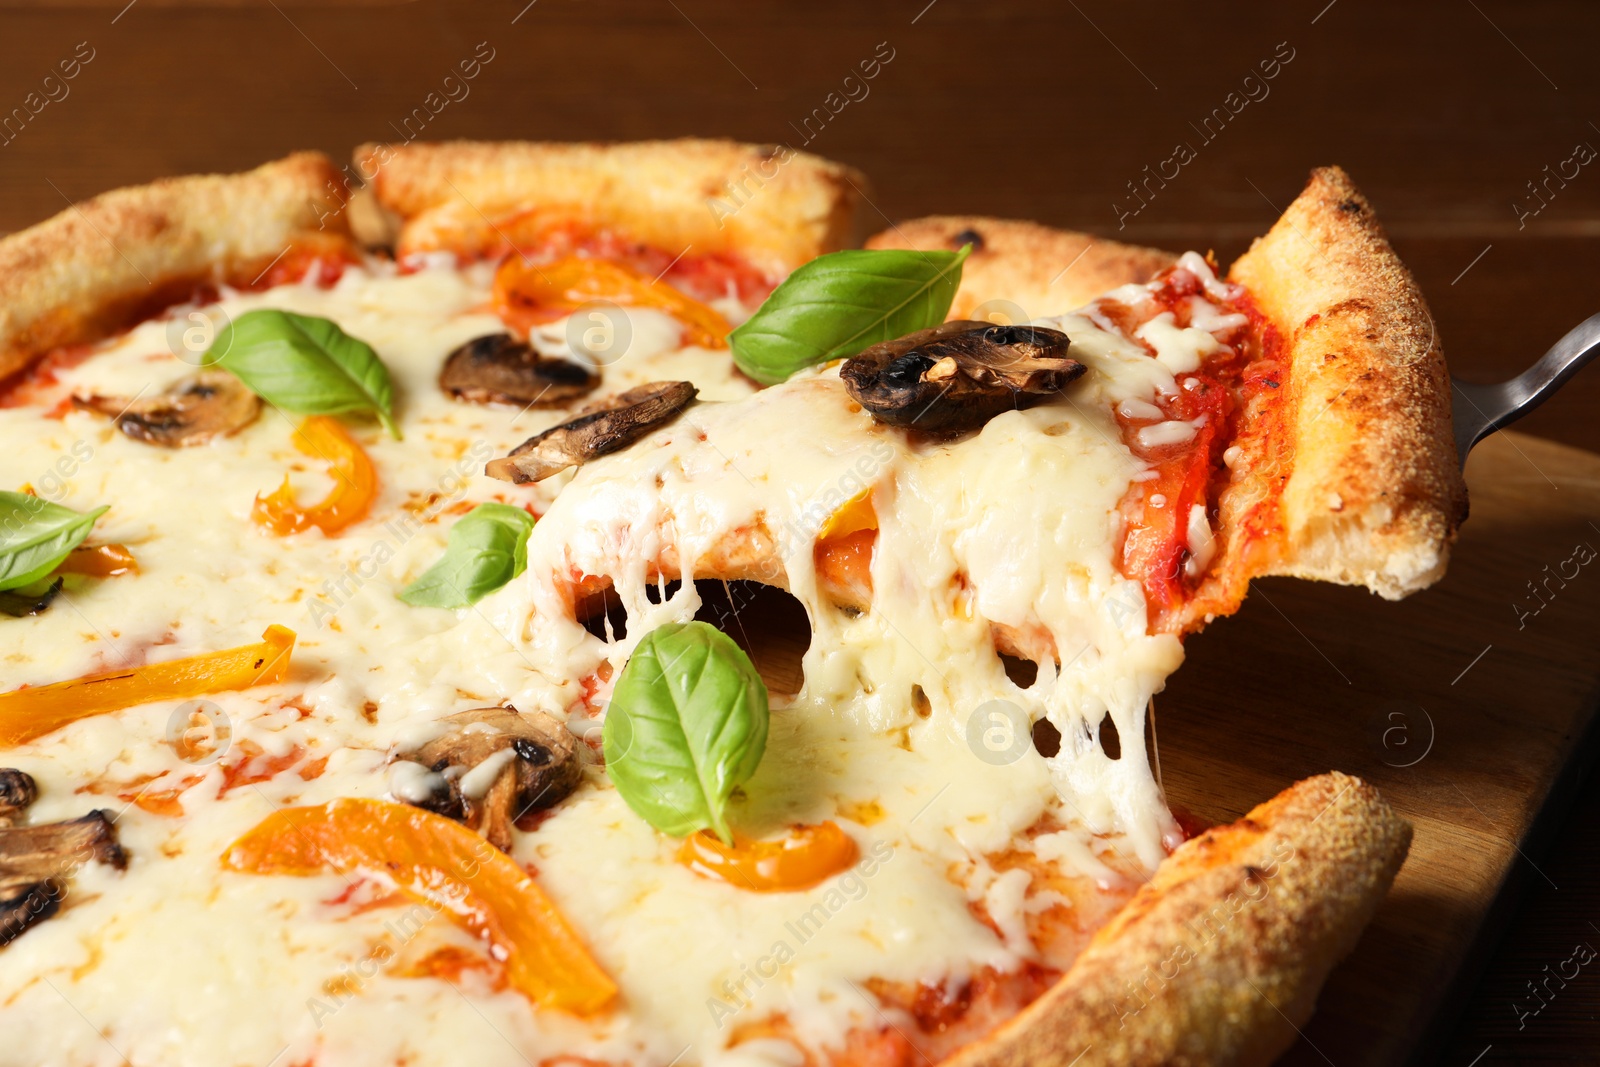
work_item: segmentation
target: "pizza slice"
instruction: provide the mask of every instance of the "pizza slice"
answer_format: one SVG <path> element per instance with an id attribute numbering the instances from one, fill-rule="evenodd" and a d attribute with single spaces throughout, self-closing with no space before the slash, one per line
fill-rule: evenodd
<path id="1" fill-rule="evenodd" d="M 1242 287 L 1264 365 L 1272 364 L 1282 380 L 1248 382 L 1249 364 L 1227 367 L 1229 389 L 1244 401 L 1233 432 L 1213 441 L 1207 467 L 1234 447 L 1225 483 L 1202 497 L 1216 513 L 1221 542 L 1203 587 L 1182 591 L 1184 629 L 1237 607 L 1249 577 L 1276 574 L 1361 585 L 1392 600 L 1437 581 L 1468 505 L 1457 458 L 1448 441 L 1450 421 L 1448 376 L 1434 323 L 1419 289 L 1389 245 L 1371 206 L 1339 167 L 1314 170 L 1306 190 L 1232 268 L 1228 279 Z M 1168 254 L 1017 222 L 975 218 L 932 218 L 904 224 L 873 237 L 869 247 L 937 249 L 977 243 L 951 314 L 960 318 L 980 309 L 1038 317 L 1070 311 L 1122 283 L 1144 283 L 1174 262 Z"/>
<path id="2" fill-rule="evenodd" d="M 108 195 L 0 243 L 0 347 L 8 361 L 0 434 L 29 481 L 4 499 L 23 526 L 47 514 L 72 542 L 8 656 L 0 728 L 23 802 L 0 849 L 61 835 L 89 796 L 113 798 L 118 817 L 89 820 L 106 861 L 14 866 L 20 913 L 0 974 L 0 1035 L 27 1062 L 89 1064 L 107 1031 L 129 1063 L 440 1063 L 468 1048 L 484 1064 L 1264 1063 L 1282 1049 L 1389 886 L 1410 830 L 1365 783 L 1334 773 L 1297 784 L 1232 825 L 1198 832 L 1173 818 L 1146 748 L 1146 704 L 1182 658 L 1182 636 L 1236 607 L 1251 575 L 1294 572 L 1402 595 L 1436 578 L 1465 505 L 1448 431 L 1442 362 L 1418 293 L 1343 173 L 1326 170 L 1226 278 L 1209 262 L 993 220 L 925 220 L 875 240 L 927 316 L 969 245 L 950 324 L 928 321 L 781 377 L 740 349 L 769 305 L 851 239 L 862 180 L 847 168 L 782 149 L 693 141 L 607 146 L 449 144 L 363 147 L 355 164 L 370 190 L 351 198 L 326 160 L 304 155 L 238 177 L 186 179 Z M 766 686 L 727 632 L 745 641 L 768 621 L 745 598 L 754 584 L 788 590 L 810 625 L 797 693 Z"/>

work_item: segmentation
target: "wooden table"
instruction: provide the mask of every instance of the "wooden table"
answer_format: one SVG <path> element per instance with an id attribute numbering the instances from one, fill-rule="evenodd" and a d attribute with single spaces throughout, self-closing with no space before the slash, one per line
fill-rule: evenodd
<path id="1" fill-rule="evenodd" d="M 341 158 L 359 140 L 423 137 L 602 139 L 708 134 L 793 144 L 855 164 L 871 175 L 874 223 L 951 210 L 1018 216 L 1164 246 L 1214 248 L 1225 261 L 1267 227 L 1316 163 L 1341 162 L 1368 192 L 1430 299 L 1453 369 L 1467 379 L 1509 377 L 1600 304 L 1600 166 L 1567 164 L 1580 141 L 1600 149 L 1600 7 L 1575 0 L 1456 0 L 1402 5 L 1375 0 L 1295 0 L 1200 7 L 1085 0 L 951 0 L 758 6 L 719 0 L 519 0 L 450 4 L 81 0 L 0 5 L 0 231 L 22 227 L 100 189 L 176 173 L 243 168 L 296 148 L 319 147 Z M 1336 765 L 1373 776 L 1419 824 L 1417 857 L 1353 965 L 1337 973 L 1297 1061 L 1395 1062 L 1409 1042 L 1451 1064 L 1590 1058 L 1600 1039 L 1600 967 L 1588 966 L 1519 1031 L 1512 1000 L 1583 941 L 1600 944 L 1600 851 L 1590 841 L 1600 789 L 1578 781 L 1594 752 L 1579 730 L 1594 702 L 1600 579 L 1586 570 L 1521 631 L 1511 605 L 1546 564 L 1557 567 L 1600 514 L 1600 462 L 1525 439 L 1475 457 L 1471 478 L 1480 503 L 1449 579 L 1429 595 L 1395 607 L 1347 590 L 1265 582 L 1239 617 L 1204 634 L 1160 707 L 1168 784 L 1204 813 L 1223 815 L 1297 774 Z M 1520 428 L 1583 448 L 1600 449 L 1600 370 L 1580 378 Z M 1416 705 L 1433 717 L 1437 747 L 1412 769 L 1389 766 L 1380 728 Z M 494 57 L 435 115 L 426 100 L 483 41 Z M 1141 205 L 1128 193 L 1183 140 L 1196 157 Z M 1487 899 L 1509 863 L 1509 885 L 1482 938 L 1464 900 Z M 1281 765 L 1249 760 L 1240 730 L 1279 746 Z M 1238 663 L 1252 661 L 1248 692 L 1275 712 L 1242 715 Z M 1229 783 L 1208 812 L 1202 790 L 1213 761 Z M 893 54 L 871 81 L 844 81 L 873 54 Z M 1540 760 L 1552 747 L 1575 752 L 1563 778 Z M 93 54 L 64 82 L 59 63 Z M 1428 961 L 1464 956 L 1455 976 Z"/>

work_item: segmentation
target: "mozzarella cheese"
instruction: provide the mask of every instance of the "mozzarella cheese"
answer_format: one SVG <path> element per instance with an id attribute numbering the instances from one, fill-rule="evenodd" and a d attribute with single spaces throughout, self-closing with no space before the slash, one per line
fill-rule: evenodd
<path id="1" fill-rule="evenodd" d="M 980 968 L 1011 970 L 1038 956 L 1026 920 L 1052 900 L 1025 869 L 996 870 L 991 858 L 1019 847 L 1063 877 L 1100 887 L 1071 906 L 1073 923 L 1090 930 L 1177 840 L 1143 742 L 1145 706 L 1183 655 L 1175 637 L 1148 634 L 1141 588 L 1115 571 L 1119 500 L 1150 473 L 1122 442 L 1113 412 L 1139 415 L 1220 344 L 1204 329 L 1153 325 L 1129 339 L 1092 311 L 1053 319 L 1091 370 L 1060 403 L 1001 415 L 957 443 L 914 443 L 861 412 L 829 369 L 754 393 L 723 352 L 681 347 L 676 323 L 655 311 L 629 311 L 627 354 L 603 368 L 607 393 L 661 378 L 693 379 L 703 400 L 632 448 L 535 486 L 513 487 L 481 476 L 483 463 L 563 416 L 451 402 L 434 385 L 443 356 L 467 339 L 502 328 L 486 310 L 489 272 L 437 262 L 407 275 L 374 261 L 325 290 L 304 284 L 223 296 L 210 317 L 270 306 L 328 317 L 374 346 L 394 376 L 403 441 L 356 425 L 383 481 L 370 518 L 338 535 L 268 536 L 250 522 L 251 501 L 289 474 L 304 498 L 321 495 L 328 481 L 289 444 L 294 420 L 270 407 L 239 435 L 177 452 L 131 442 L 94 414 L 0 408 L 0 434 L 12 479 L 74 509 L 109 504 L 94 537 L 131 546 L 140 574 L 75 584 L 46 614 L 1 623 L 0 689 L 249 643 L 275 622 L 300 634 L 284 684 L 209 698 L 228 728 L 209 757 L 186 763 L 171 740 L 186 710 L 165 702 L 87 719 L 5 755 L 40 782 L 35 822 L 109 806 L 131 860 L 125 874 L 90 865 L 78 871 L 65 907 L 0 953 L 0 1063 L 184 1065 L 439 1062 L 520 1065 L 568 1053 L 624 1063 L 797 1064 L 800 1050 L 780 1037 L 739 1040 L 740 1027 L 782 1015 L 813 1049 L 837 1048 L 853 1028 L 884 1025 L 868 980 L 957 985 Z M 701 601 L 691 580 L 668 592 L 650 574 L 670 554 L 692 579 L 714 544 L 759 526 L 775 539 L 782 582 L 805 607 L 814 628 L 799 695 L 775 699 L 767 755 L 732 816 L 751 835 L 832 818 L 858 840 L 857 867 L 805 893 L 755 894 L 705 880 L 673 861 L 676 845 L 633 815 L 599 769 L 534 832 L 518 834 L 515 847 L 621 989 L 618 1010 L 591 1023 L 540 1011 L 470 968 L 458 977 L 406 977 L 397 963 L 464 938 L 425 905 L 376 905 L 338 876 L 269 877 L 223 872 L 219 855 L 277 805 L 427 792 L 426 770 L 385 757 L 424 742 L 447 713 L 505 702 L 558 715 L 592 739 L 614 680 L 635 642 L 656 625 L 692 618 Z M 531 505 L 538 514 L 525 575 L 466 610 L 410 608 L 394 594 L 440 555 L 453 517 L 486 499 Z M 867 491 L 879 521 L 871 610 L 851 617 L 820 596 L 811 548 L 830 514 Z M 192 372 L 165 339 L 178 312 L 118 337 L 60 377 L 71 391 L 133 396 Z M 627 637 L 603 641 L 570 616 L 560 584 L 574 573 L 611 577 L 628 616 Z M 1011 682 L 990 638 L 995 624 L 1046 638 L 1059 655 L 1024 686 Z M 1043 717 L 1061 733 L 1060 753 L 1041 757 L 1029 731 Z M 546 351 L 574 356 L 559 322 L 534 337 Z M 249 756 L 259 779 L 227 789 L 224 769 Z M 1210 543 L 1203 512 L 1188 523 L 1191 544 Z M 1117 759 L 1099 741 L 1108 719 L 1121 740 Z"/>

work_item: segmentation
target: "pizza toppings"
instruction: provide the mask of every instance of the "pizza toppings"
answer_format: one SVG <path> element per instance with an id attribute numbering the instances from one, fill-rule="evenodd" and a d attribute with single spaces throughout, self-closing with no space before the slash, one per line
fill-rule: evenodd
<path id="1" fill-rule="evenodd" d="M 1003 411 L 1028 407 L 1051 398 L 1087 369 L 1067 355 L 1069 340 L 1065 332 L 1040 326 L 1005 326 L 967 320 L 957 320 L 870 347 L 845 363 L 839 372 L 851 396 L 881 422 L 930 432 L 957 433 L 976 429 Z"/>
<path id="2" fill-rule="evenodd" d="M 87 537 L 98 519 L 108 509 L 105 505 L 85 514 L 26 493 L 0 491 L 0 591 L 26 591 L 24 595 L 38 595 L 31 587 L 53 573 Z"/>
<path id="3" fill-rule="evenodd" d="M 9 943 L 32 926 L 56 914 L 66 893 L 66 881 L 80 865 L 91 860 L 122 870 L 126 865 L 126 856 L 117 841 L 116 830 L 106 812 L 97 810 L 76 819 L 35 826 L 18 826 L 27 807 L 37 798 L 37 787 L 32 777 L 19 769 L 0 769 L 0 947 Z"/>
<path id="4" fill-rule="evenodd" d="M 362 531 L 338 544 L 257 536 L 235 503 L 194 498 L 205 536 L 141 540 L 149 580 L 105 594 L 87 615 L 135 641 L 305 605 L 324 629 L 294 688 L 238 698 L 241 758 L 172 741 L 193 774 L 172 764 L 153 728 L 171 705 L 73 727 L 29 753 L 72 770 L 123 750 L 132 834 L 172 839 L 137 870 L 138 892 L 70 912 L 28 945 L 11 997 L 22 1011 L 71 1009 L 38 991 L 33 947 L 82 941 L 95 951 L 71 979 L 90 1014 L 148 978 L 153 957 L 175 993 L 233 989 L 206 1024 L 183 1027 L 186 1052 L 213 1062 L 229 1051 L 392 1062 L 440 1059 L 481 1014 L 529 1062 L 662 1062 L 682 1047 L 708 1062 L 935 1058 L 1004 1021 L 1046 985 L 1030 968 L 1069 960 L 1126 894 L 1107 885 L 1146 876 L 1174 839 L 1144 744 L 1145 704 L 1182 652 L 1144 579 L 1179 571 L 1182 595 L 1227 557 L 1238 524 L 1218 510 L 1216 452 L 1235 438 L 1209 388 L 1238 389 L 1227 354 L 1229 297 L 1211 290 L 1119 295 L 1053 330 L 943 323 L 962 253 L 825 261 L 742 331 L 734 362 L 674 345 L 720 328 L 670 290 L 686 276 L 677 243 L 654 264 L 582 246 L 502 267 L 507 332 L 476 338 L 493 268 L 429 265 L 404 276 L 356 267 L 340 286 L 220 300 L 241 325 L 261 301 L 321 312 L 262 342 L 238 328 L 214 355 L 287 411 L 392 413 L 375 353 L 333 323 L 359 330 L 407 382 L 411 444 L 382 447 L 385 514 L 351 528 L 376 503 L 377 477 L 353 438 L 325 453 L 340 491 L 306 508 L 278 491 L 286 528 Z M 657 434 L 695 394 L 691 385 L 659 420 L 613 401 L 614 419 L 570 422 L 490 467 L 520 482 L 635 444 L 566 485 L 535 490 L 529 510 L 483 503 L 455 524 L 442 560 L 406 548 L 404 602 L 455 608 L 502 589 L 480 612 L 407 613 L 389 591 L 393 550 L 440 516 L 466 513 L 486 489 L 455 480 L 515 440 L 503 419 L 450 401 L 581 404 L 599 375 L 541 355 L 514 335 L 567 313 L 573 346 L 594 300 L 673 314 L 684 328 L 642 311 L 625 378 L 694 378 L 719 399 L 748 390 L 735 365 L 764 382 L 858 354 L 866 389 L 901 390 L 869 418 L 831 367 L 740 403 L 710 405 Z M 710 576 L 786 586 L 813 624 L 802 689 L 769 724 L 765 687 L 731 641 L 667 623 L 705 610 L 694 582 Z M 392 713 L 422 721 L 481 701 L 475 690 L 574 715 L 574 730 L 599 711 L 613 788 L 587 788 L 512 835 L 518 814 L 567 795 L 587 773 L 563 722 L 483 708 L 415 729 L 388 769 L 396 805 L 365 799 L 284 810 L 242 837 L 224 861 L 233 871 L 325 876 L 304 881 L 197 871 L 183 848 L 243 833 L 269 803 L 367 793 Z M 460 967 L 484 968 L 540 1005 L 590 1014 L 620 998 L 551 901 L 559 901 L 625 988 L 625 1014 L 593 1025 L 517 1018 L 518 998 L 459 996 Z M 437 926 L 372 988 L 373 935 L 423 914 L 394 890 L 445 909 L 488 944 L 429 951 Z M 307 1001 L 317 1032 L 279 1012 L 241 1012 L 240 964 L 334 999 Z M 134 456 L 169 488 L 191 483 L 211 464 L 283 440 L 265 429 L 211 452 Z M 49 471 L 86 417 L 64 409 L 32 417 L 18 436 L 26 472 Z M 94 641 L 23 641 L 23 666 L 34 683 L 100 669 Z M 144 378 L 154 324 L 72 377 L 113 394 Z M 158 509 L 99 468 L 125 530 L 166 529 Z M 572 593 L 608 585 L 628 627 L 577 626 Z M 73 716 L 105 687 L 124 703 L 179 691 L 107 674 L 73 690 Z M 893 1045 L 873 1003 L 948 1043 Z M 158 1046 L 172 1012 L 121 1022 L 136 1047 Z M 1008 636 L 1039 665 L 1019 674 L 994 655 Z M 71 619 L 59 604 L 52 619 L 11 625 L 53 638 Z M 1117 546 L 1130 529 L 1145 529 L 1150 567 Z M 149 826 L 151 796 L 195 826 Z M 694 296 L 733 297 L 720 273 L 705 270 Z M 60 568 L 125 566 L 78 548 Z M 51 687 L 0 698 L 0 721 Z M 1064 744 L 1028 744 L 1041 714 Z M 985 1000 L 995 973 L 1028 991 Z M 336 619 L 330 612 L 369 581 L 378 586 Z M 212 684 L 226 671 L 209 656 L 194 660 Z M 1035 407 L 1083 370 L 1066 401 Z M 243 501 L 278 478 L 247 474 Z M 935 427 L 960 443 L 889 429 Z M 325 1024 L 350 994 L 372 999 Z M 216 772 L 225 784 L 176 797 Z M 150 769 L 168 779 L 141 801 Z M 446 979 L 393 988 L 411 973 Z M 204 947 L 167 961 L 163 947 Z M 85 1029 L 69 1058 L 98 1038 Z"/>
<path id="5" fill-rule="evenodd" d="M 251 517 L 257 524 L 281 536 L 305 531 L 314 526 L 327 535 L 333 535 L 366 516 L 377 493 L 378 483 L 375 465 L 362 447 L 337 420 L 324 416 L 314 416 L 305 420 L 292 436 L 293 445 L 301 454 L 326 460 L 334 484 L 327 496 L 317 504 L 306 506 L 300 505 L 287 475 L 277 490 L 265 496 L 257 495 Z"/>
<path id="6" fill-rule="evenodd" d="M 534 525 L 534 518 L 525 510 L 496 502 L 486 502 L 477 506 L 452 526 L 445 555 L 399 593 L 400 599 L 414 606 L 449 608 L 468 607 L 521 574 L 527 566 L 527 542 Z"/>
<path id="7" fill-rule="evenodd" d="M 206 443 L 215 437 L 231 435 L 254 421 L 260 411 L 260 399 L 233 375 L 215 371 L 204 371 L 179 380 L 162 393 L 146 398 L 107 397 L 98 395 L 73 396 L 73 404 L 111 417 L 116 428 L 132 439 L 167 448 L 189 447 Z"/>
<path id="8" fill-rule="evenodd" d="M 750 318 L 729 336 L 735 363 L 750 378 L 767 385 L 783 382 L 800 370 L 855 355 L 870 346 L 943 323 L 960 282 L 962 270 L 969 248 L 956 252 L 918 252 L 898 250 L 848 250 L 821 255 L 794 270 Z"/>
<path id="9" fill-rule="evenodd" d="M 76 574 L 99 578 L 111 577 L 138 572 L 137 560 L 125 545 L 114 543 L 91 545 L 84 544 L 74 548 L 56 569 L 55 574 Z"/>
<path id="10" fill-rule="evenodd" d="M 514 254 L 497 269 L 494 285 L 494 306 L 505 323 L 525 333 L 536 325 L 562 318 L 592 302 L 605 301 L 619 305 L 659 310 L 675 318 L 684 328 L 684 343 L 709 348 L 726 348 L 730 324 L 718 312 L 657 278 L 652 278 L 614 260 L 574 255 L 539 265 Z"/>
<path id="11" fill-rule="evenodd" d="M 1217 279 L 1209 262 L 1191 252 L 1148 285 L 1107 295 L 1084 310 L 1085 315 L 1142 345 L 1162 373 L 1150 400 L 1126 398 L 1114 409 L 1125 444 L 1149 469 L 1131 488 L 1121 508 L 1127 531 L 1119 553 L 1118 568 L 1143 586 L 1152 632 L 1182 632 L 1221 610 L 1228 595 L 1242 595 L 1243 586 L 1225 573 L 1235 559 L 1214 521 L 1231 478 L 1228 456 L 1238 456 L 1243 412 L 1257 434 L 1269 433 L 1283 381 L 1283 365 L 1277 360 L 1272 333 L 1247 329 L 1254 313 L 1245 291 Z M 1232 523 L 1234 530 L 1264 533 L 1271 525 L 1271 499 L 1259 503 L 1248 521 Z M 1225 595 L 1208 591 L 1225 587 L 1235 590 Z"/>
<path id="12" fill-rule="evenodd" d="M 32 776 L 18 769 L 0 768 L 0 828 L 10 827 L 19 822 L 25 811 L 37 797 L 37 785 Z"/>
<path id="13" fill-rule="evenodd" d="M 0 591 L 0 612 L 17 617 L 38 614 L 47 609 L 64 587 L 64 575 L 78 575 L 94 578 L 105 578 L 138 573 L 137 561 L 125 545 L 113 543 L 92 545 L 81 544 L 71 550 L 57 567 L 44 579 L 12 589 Z"/>
<path id="14" fill-rule="evenodd" d="M 83 718 L 159 700 L 177 700 L 280 682 L 286 677 L 296 634 L 282 626 L 270 626 L 259 643 L 222 651 L 89 675 L 77 679 L 0 693 L 0 745 L 19 745 Z"/>
<path id="15" fill-rule="evenodd" d="M 566 469 L 622 449 L 651 431 L 671 422 L 698 394 L 694 384 L 683 381 L 665 381 L 639 386 L 593 405 L 576 417 L 523 442 L 507 456 L 490 461 L 484 469 L 488 476 L 520 484 L 539 481 Z"/>
<path id="16" fill-rule="evenodd" d="M 617 997 L 617 987 L 597 964 L 560 911 L 522 867 L 469 830 L 450 819 L 416 807 L 367 798 L 346 798 L 322 805 L 278 809 L 236 841 L 221 858 L 225 869 L 251 874 L 309 876 L 331 871 L 347 876 L 360 875 L 388 882 L 401 892 L 447 912 L 459 924 L 489 944 L 493 956 L 503 962 L 510 985 L 536 1006 L 589 1017 L 607 1009 Z"/>
<path id="17" fill-rule="evenodd" d="M 860 614 L 870 608 L 872 599 L 871 557 L 877 540 L 878 521 L 870 488 L 857 494 L 833 512 L 818 532 L 813 548 L 813 559 L 820 589 L 832 604 L 849 614 Z"/>
<path id="18" fill-rule="evenodd" d="M 734 842 L 727 820 L 727 808 L 733 792 L 753 775 L 764 754 L 769 726 L 768 692 L 749 657 L 731 638 L 705 622 L 662 625 L 645 636 L 632 653 L 614 689 L 603 727 L 604 752 L 608 773 L 628 807 L 658 830 L 679 838 L 709 827 L 727 845 Z"/>
<path id="19" fill-rule="evenodd" d="M 0 613 L 16 618 L 40 614 L 49 608 L 64 587 L 64 579 L 56 575 L 17 589 L 0 590 Z"/>
<path id="20" fill-rule="evenodd" d="M 852 867 L 859 857 L 859 849 L 853 839 L 832 821 L 793 827 L 777 840 L 748 841 L 737 834 L 731 846 L 705 830 L 687 837 L 678 853 L 678 861 L 701 876 L 726 883 L 734 887 L 757 892 L 791 892 L 809 889 Z"/>
<path id="21" fill-rule="evenodd" d="M 574 737 L 561 722 L 541 713 L 523 714 L 508 708 L 483 708 L 452 715 L 438 723 L 442 732 L 412 751 L 399 753 L 390 771 L 390 791 L 397 799 L 462 822 L 503 851 L 510 852 L 513 824 L 524 816 L 553 807 L 573 791 L 581 780 L 582 766 Z"/>
<path id="22" fill-rule="evenodd" d="M 306 415 L 326 415 L 371 411 L 396 440 L 400 434 L 393 416 L 394 394 L 388 370 L 369 344 L 345 333 L 338 324 L 326 318 L 273 309 L 257 309 L 245 313 L 219 330 L 202 360 L 235 375 L 261 397 L 285 411 Z"/>
<path id="23" fill-rule="evenodd" d="M 448 356 L 440 375 L 440 388 L 455 398 L 476 403 L 498 403 L 529 407 L 557 406 L 580 398 L 598 386 L 601 377 L 589 368 L 573 361 L 543 356 L 527 342 L 506 332 L 479 337 L 460 346 Z"/>

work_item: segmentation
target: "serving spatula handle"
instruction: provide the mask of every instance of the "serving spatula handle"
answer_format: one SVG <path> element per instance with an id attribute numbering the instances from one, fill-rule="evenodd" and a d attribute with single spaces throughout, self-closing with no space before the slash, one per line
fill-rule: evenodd
<path id="1" fill-rule="evenodd" d="M 1466 383 L 1452 377 L 1452 413 L 1458 458 L 1464 467 L 1468 453 L 1476 443 L 1537 407 L 1600 352 L 1600 313 L 1596 313 L 1568 332 L 1523 374 L 1504 382 L 1492 384 Z"/>

